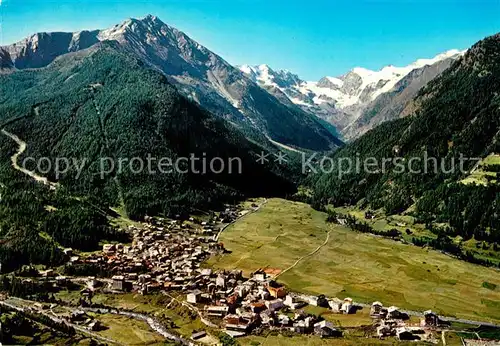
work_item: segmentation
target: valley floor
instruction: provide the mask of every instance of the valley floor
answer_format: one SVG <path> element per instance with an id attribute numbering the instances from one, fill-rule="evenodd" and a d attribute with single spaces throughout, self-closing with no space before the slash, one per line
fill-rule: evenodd
<path id="1" fill-rule="evenodd" d="M 374 301 L 380 301 L 386 306 L 395 305 L 411 311 L 407 326 L 420 326 L 420 312 L 431 309 L 446 317 L 455 317 L 449 329 L 429 329 L 427 341 L 447 345 L 460 345 L 463 339 L 479 337 L 476 321 L 491 322 L 498 325 L 500 321 L 500 271 L 457 260 L 439 252 L 401 243 L 374 235 L 357 233 L 345 227 L 326 222 L 326 214 L 314 210 L 306 204 L 279 199 L 258 199 L 243 203 L 238 217 L 231 218 L 232 222 L 218 223 L 219 233 L 211 232 L 210 242 L 222 242 L 228 253 L 213 256 L 206 262 L 196 263 L 202 267 L 242 270 L 246 277 L 261 267 L 277 281 L 286 285 L 288 293 L 296 292 L 342 298 L 351 297 L 358 303 L 370 304 Z M 189 344 L 189 337 L 202 330 L 208 334 L 199 343 L 210 345 L 216 344 L 223 333 L 218 324 L 208 323 L 203 311 L 207 306 L 187 303 L 185 299 L 190 289 L 177 290 L 161 289 L 140 295 L 138 290 L 128 294 L 114 287 L 115 279 L 68 276 L 50 302 L 37 306 L 33 301 L 0 296 L 0 303 L 17 306 L 28 312 L 34 311 L 47 317 L 67 319 L 69 315 L 87 314 L 89 321 L 97 320 L 104 328 L 96 331 L 87 329 L 82 325 L 72 325 L 78 333 L 80 344 L 86 344 L 90 338 L 112 344 L 141 345 L 158 345 L 173 339 Z M 406 344 L 393 338 L 380 339 L 374 336 L 376 327 L 368 306 L 361 304 L 355 314 L 338 314 L 327 308 L 309 305 L 302 308 L 306 314 L 324 319 L 343 332 L 343 338 L 323 339 L 313 335 L 291 333 L 284 329 L 267 328 L 237 339 L 238 345 L 375 345 Z M 200 227 L 190 222 L 180 225 L 176 222 L 171 227 L 171 241 L 182 242 Z M 151 232 L 162 233 L 163 226 L 153 226 L 156 221 L 152 224 L 136 225 L 134 244 Z M 92 286 L 92 307 L 82 303 L 82 292 L 87 292 L 83 282 Z M 103 251 L 90 254 L 81 254 L 84 260 L 106 255 Z M 163 245 L 160 240 L 151 238 L 146 247 Z M 109 258 L 120 258 L 123 254 L 117 250 Z M 423 341 L 405 343 L 414 345 L 427 344 Z M 39 282 L 55 279 L 34 277 Z"/>
<path id="2" fill-rule="evenodd" d="M 218 268 L 241 269 L 247 274 L 261 268 L 266 268 L 278 275 L 278 279 L 292 290 L 313 294 L 324 294 L 330 297 L 350 297 L 359 302 L 369 303 L 378 300 L 387 305 L 395 305 L 406 309 L 420 311 L 431 309 L 443 315 L 472 320 L 500 322 L 500 271 L 457 260 L 437 251 L 404 244 L 372 235 L 356 233 L 343 226 L 327 224 L 325 214 L 316 211 L 306 204 L 277 199 L 272 199 L 257 212 L 237 222 L 222 233 L 220 240 L 231 253 L 211 259 L 208 263 Z M 281 275 L 277 274 L 286 269 L 290 268 Z"/>

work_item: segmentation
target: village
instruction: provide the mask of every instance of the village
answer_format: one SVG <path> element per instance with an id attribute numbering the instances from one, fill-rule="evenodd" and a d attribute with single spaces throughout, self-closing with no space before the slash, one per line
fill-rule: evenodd
<path id="1" fill-rule="evenodd" d="M 370 305 L 357 304 L 350 298 L 341 299 L 307 295 L 291 292 L 273 279 L 273 275 L 264 269 L 255 271 L 246 279 L 241 270 L 219 271 L 204 267 L 204 263 L 210 256 L 224 253 L 224 245 L 218 242 L 219 232 L 243 215 L 259 209 L 254 203 L 249 211 L 233 206 L 203 221 L 192 217 L 186 220 L 168 220 L 160 218 L 149 218 L 139 226 L 128 226 L 132 236 L 132 244 L 104 244 L 101 251 L 85 256 L 75 255 L 70 248 L 65 250 L 69 260 L 68 265 L 74 267 L 91 266 L 109 274 L 107 278 L 60 276 L 52 270 L 42 271 L 40 275 L 61 285 L 71 280 L 84 284 L 80 300 L 81 306 L 92 307 L 92 296 L 99 292 L 114 293 L 134 292 L 144 295 L 158 293 L 167 294 L 175 292 L 183 294 L 182 304 L 195 311 L 207 326 L 218 329 L 235 338 L 268 330 L 285 331 L 300 334 L 314 334 L 321 338 L 342 337 L 343 331 L 331 322 L 319 316 L 303 311 L 307 305 L 328 309 L 333 314 L 353 315 L 362 309 L 369 309 L 373 328 L 373 337 L 383 338 L 394 337 L 400 340 L 423 340 L 436 343 L 436 334 L 450 325 L 430 310 L 420 314 L 420 322 L 409 322 L 409 315 L 394 306 L 386 307 L 380 302 L 374 302 Z M 94 320 L 90 319 L 81 309 L 64 317 L 70 323 L 84 323 L 89 330 L 98 330 L 101 326 Z M 190 335 L 192 342 L 206 337 L 206 332 L 199 330 Z"/>

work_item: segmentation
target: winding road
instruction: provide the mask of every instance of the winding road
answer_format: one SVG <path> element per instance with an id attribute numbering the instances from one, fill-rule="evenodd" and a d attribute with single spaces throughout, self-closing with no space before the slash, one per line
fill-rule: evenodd
<path id="1" fill-rule="evenodd" d="M 294 152 L 302 154 L 304 154 L 304 152 L 289 146 L 276 141 L 272 139 L 268 136 L 266 134 L 266 138 L 273 144 L 283 149 Z"/>
<path id="2" fill-rule="evenodd" d="M 17 151 L 11 158 L 13 168 L 29 176 L 36 181 L 45 185 L 49 186 L 50 189 L 55 190 L 59 185 L 50 181 L 45 177 L 43 177 L 19 165 L 19 157 L 25 152 L 27 148 L 27 144 L 23 141 L 17 136 L 9 132 L 2 128 L 1 133 L 6 136 L 13 140 L 17 143 L 19 147 Z"/>

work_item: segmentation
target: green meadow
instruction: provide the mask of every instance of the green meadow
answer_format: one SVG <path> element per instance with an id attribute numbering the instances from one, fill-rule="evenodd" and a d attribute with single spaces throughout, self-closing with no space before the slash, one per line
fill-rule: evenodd
<path id="1" fill-rule="evenodd" d="M 469 176 L 462 180 L 462 183 L 465 184 L 488 185 L 489 183 L 494 184 L 499 182 L 496 179 L 496 172 L 488 170 L 488 166 L 493 166 L 500 165 L 500 154 L 492 154 L 487 157 L 481 161 L 476 170 L 469 175 Z"/>

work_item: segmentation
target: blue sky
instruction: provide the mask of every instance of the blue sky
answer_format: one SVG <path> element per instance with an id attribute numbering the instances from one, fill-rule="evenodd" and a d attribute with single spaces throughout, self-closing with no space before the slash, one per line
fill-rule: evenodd
<path id="1" fill-rule="evenodd" d="M 337 76 L 356 66 L 377 69 L 389 64 L 405 65 L 419 58 L 429 58 L 449 49 L 465 49 L 480 39 L 500 31 L 500 0 L 444 1 L 415 0 L 327 1 L 313 0 L 289 1 L 265 0 L 141 0 L 0 0 L 0 12 L 2 16 L 2 31 L 0 37 L 0 44 L 6 45 L 38 31 L 71 31 L 109 27 L 131 17 L 140 18 L 150 13 L 183 31 L 233 64 L 257 64 L 266 63 L 275 68 L 287 69 L 308 80 L 316 80 L 325 75 Z"/>

